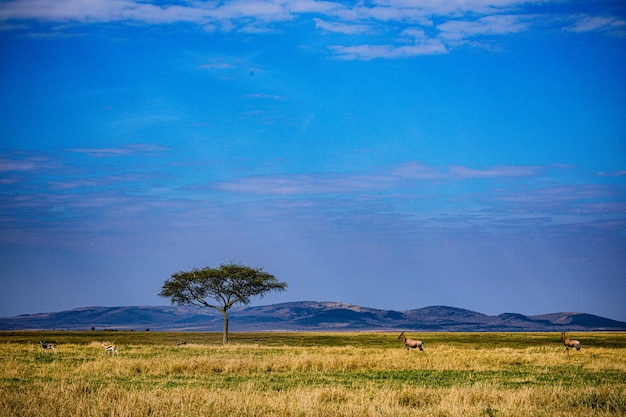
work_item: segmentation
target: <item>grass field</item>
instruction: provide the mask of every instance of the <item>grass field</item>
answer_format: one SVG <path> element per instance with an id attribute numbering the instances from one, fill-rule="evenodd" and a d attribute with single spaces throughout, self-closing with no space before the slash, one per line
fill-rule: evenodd
<path id="1" fill-rule="evenodd" d="M 557 333 L 410 333 L 406 335 L 424 340 L 425 352 L 406 351 L 395 333 L 231 333 L 229 346 L 221 346 L 221 333 L 104 332 L 0 332 L 0 416 L 316 416 L 626 416 L 626 333 L 571 333 L 582 342 L 582 351 L 566 353 Z M 100 345 L 101 340 L 116 343 L 120 356 L 108 356 Z M 57 341 L 58 354 L 41 350 L 39 340 Z M 187 341 L 185 346 L 177 346 L 176 341 Z"/>

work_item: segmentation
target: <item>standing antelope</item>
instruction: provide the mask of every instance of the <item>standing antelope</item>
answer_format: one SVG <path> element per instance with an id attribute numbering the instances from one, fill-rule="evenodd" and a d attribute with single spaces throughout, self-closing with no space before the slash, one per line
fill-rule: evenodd
<path id="1" fill-rule="evenodd" d="M 562 332 L 561 335 L 561 339 L 563 342 L 566 348 L 567 353 L 569 354 L 569 348 L 575 348 L 577 352 L 578 351 L 580 350 L 581 346 L 580 342 L 577 340 L 571 340 L 566 337 L 566 332 Z"/>
<path id="2" fill-rule="evenodd" d="M 118 355 L 118 350 L 116 345 L 106 343 L 102 342 L 102 347 L 104 348 L 108 355 L 111 355 L 112 352 L 114 355 Z"/>
<path id="3" fill-rule="evenodd" d="M 398 338 L 398 339 L 402 339 L 405 346 L 406 350 L 409 350 L 411 348 L 419 348 L 420 351 L 423 351 L 423 342 L 421 341 L 414 340 L 406 337 L 403 331 Z"/>
<path id="4" fill-rule="evenodd" d="M 54 342 L 48 342 L 40 341 L 39 344 L 41 345 L 42 349 L 44 352 L 48 349 L 50 349 L 55 353 L 53 354 L 57 354 L 56 345 L 56 343 Z"/>

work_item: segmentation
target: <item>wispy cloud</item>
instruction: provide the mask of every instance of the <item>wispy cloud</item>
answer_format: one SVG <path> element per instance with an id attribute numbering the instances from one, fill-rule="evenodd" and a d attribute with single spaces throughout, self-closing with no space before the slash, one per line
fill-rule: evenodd
<path id="1" fill-rule="evenodd" d="M 616 34 L 626 33 L 626 19 L 608 14 L 597 15 L 576 13 L 567 14 L 557 7 L 549 11 L 545 6 L 551 2 L 512 0 L 469 0 L 437 1 L 381 0 L 351 4 L 334 1 L 300 0 L 272 0 L 172 3 L 162 2 L 155 4 L 132 0 L 13 0 L 2 4 L 0 8 L 0 22 L 5 30 L 17 30 L 30 21 L 83 24 L 109 23 L 159 25 L 186 23 L 199 26 L 205 31 L 238 32 L 260 35 L 285 29 L 284 22 L 313 23 L 316 30 L 326 35 L 329 43 L 328 50 L 344 60 L 400 59 L 414 56 L 446 53 L 453 47 L 461 45 L 486 47 L 487 38 L 502 38 L 526 31 L 530 27 L 548 26 L 548 22 L 559 22 L 563 30 L 580 33 L 594 31 Z M 226 69 L 217 63 L 206 63 L 201 68 Z M 407 37 L 414 38 L 407 44 Z"/>
<path id="2" fill-rule="evenodd" d="M 359 24 L 348 23 L 338 22 L 331 22 L 327 21 L 317 18 L 314 19 L 316 28 L 326 32 L 330 32 L 346 34 L 350 35 L 357 34 L 369 33 L 373 31 L 373 28 L 367 25 Z"/>
<path id="3" fill-rule="evenodd" d="M 201 22 L 205 19 L 202 9 L 177 5 L 168 5 L 160 6 L 129 0 L 92 0 L 87 2 L 80 0 L 17 0 L 8 2 L 4 2 L 0 11 L 0 20 L 34 20 L 58 22 L 76 22 L 87 23 L 129 21 L 139 21 L 149 23 Z"/>
<path id="4" fill-rule="evenodd" d="M 409 162 L 396 165 L 387 170 L 389 176 L 396 178 L 416 180 L 438 180 L 446 177 L 447 175 L 444 170 L 417 162 Z"/>
<path id="5" fill-rule="evenodd" d="M 347 46 L 333 45 L 330 49 L 334 51 L 338 58 L 348 60 L 370 60 L 379 58 L 388 59 L 404 58 L 414 56 L 424 55 L 443 54 L 449 52 L 444 44 L 436 39 L 431 39 L 424 42 L 417 43 L 410 45 L 392 45 L 394 44 L 378 45 L 368 44 L 352 46 Z"/>
<path id="6" fill-rule="evenodd" d="M 42 170 L 43 169 L 52 168 L 56 166 L 54 160 L 47 155 L 42 153 L 24 152 L 14 152 L 12 153 L 0 154 L 0 173 L 6 173 L 4 174 L 25 172 Z"/>
<path id="7" fill-rule="evenodd" d="M 475 169 L 459 166 L 454 166 L 449 169 L 452 175 L 459 178 L 492 178 L 515 177 L 528 177 L 536 174 L 539 168 L 526 166 L 503 166 L 486 169 Z"/>
<path id="8" fill-rule="evenodd" d="M 608 172 L 599 172 L 598 174 L 599 176 L 608 177 L 621 177 L 626 176 L 626 170 L 618 170 L 620 171 Z"/>
<path id="9" fill-rule="evenodd" d="M 626 220 L 623 213 L 626 213 L 626 201 L 623 187 L 618 187 L 602 184 L 595 184 L 590 183 L 577 185 L 563 184 L 552 184 L 541 187 L 503 190 L 499 193 L 494 194 L 484 201 L 486 206 L 505 214 L 513 214 L 536 215 L 541 214 L 554 222 L 581 223 L 619 219 Z"/>
<path id="10" fill-rule="evenodd" d="M 540 168 L 533 167 L 504 166 L 481 170 L 458 166 L 454 166 L 447 170 L 443 170 L 418 163 L 405 163 L 387 169 L 377 173 L 334 175 L 325 174 L 321 175 L 264 176 L 240 178 L 230 181 L 215 183 L 214 187 L 222 191 L 258 195 L 296 195 L 348 193 L 381 191 L 385 190 L 390 192 L 402 185 L 406 185 L 406 181 L 428 181 L 462 179 L 490 179 L 514 177 L 527 177 L 535 175 Z"/>
<path id="11" fill-rule="evenodd" d="M 262 99 L 278 101 L 286 101 L 287 97 L 279 95 L 255 93 L 256 94 L 250 94 L 246 96 L 247 98 L 254 99 Z"/>
<path id="12" fill-rule="evenodd" d="M 335 175 L 285 175 L 246 177 L 227 181 L 213 183 L 213 189 L 242 197 L 247 196 L 253 201 L 262 196 L 266 202 L 287 198 L 291 201 L 315 201 L 319 199 L 332 199 L 349 198 L 353 203 L 347 210 L 358 211 L 359 204 L 374 200 L 387 203 L 398 216 L 402 215 L 438 222 L 439 227 L 466 227 L 471 224 L 493 227 L 506 227 L 533 225 L 539 227 L 546 224 L 580 224 L 622 219 L 626 201 L 623 186 L 595 183 L 570 184 L 568 177 L 572 175 L 569 167 L 567 175 L 562 175 L 564 170 L 553 167 L 515 166 L 500 166 L 482 169 L 454 166 L 444 169 L 428 166 L 415 162 L 394 166 L 374 173 Z M 306 207 L 316 207 L 317 203 Z"/>
<path id="13" fill-rule="evenodd" d="M 189 176 L 171 166 L 177 161 L 145 158 L 140 166 L 119 163 L 119 158 L 162 152 L 163 147 L 144 144 L 109 148 L 67 149 L 59 155 L 17 153 L 1 155 L 0 162 L 5 174 L 15 176 L 13 183 L 0 182 L 0 229 L 7 232 L 4 240 L 38 242 L 60 239 L 70 233 L 88 243 L 90 232 L 101 235 L 149 232 L 157 224 L 176 228 L 176 232 L 197 230 L 200 223 L 208 230 L 215 230 L 227 219 L 234 222 L 263 220 L 267 224 L 293 223 L 303 230 L 325 227 L 332 233 L 343 230 L 354 235 L 366 230 L 404 237 L 408 230 L 458 231 L 473 228 L 500 233 L 559 225 L 587 225 L 591 227 L 623 224 L 626 205 L 624 186 L 611 179 L 595 176 L 587 182 L 571 183 L 573 167 L 554 167 L 506 165 L 482 168 L 462 166 L 437 167 L 414 161 L 362 172 L 251 176 L 219 180 L 213 177 Z M 91 158 L 88 164 L 77 153 Z M 166 175 L 167 169 L 174 169 L 174 175 Z M 618 172 L 610 174 L 621 177 L 625 174 Z"/>
<path id="14" fill-rule="evenodd" d="M 172 169 L 175 161 L 165 162 L 161 158 L 143 159 L 140 166 L 120 166 L 116 158 L 159 156 L 168 149 L 161 146 L 149 144 L 136 144 L 110 148 L 82 148 L 68 149 L 60 156 L 20 153 L 5 154 L 0 157 L 0 172 L 5 173 L 1 182 L 4 213 L 25 210 L 27 205 L 36 203 L 32 197 L 33 193 L 43 196 L 56 208 L 67 207 L 59 213 L 78 207 L 74 200 L 84 198 L 95 201 L 128 204 L 140 197 L 157 203 L 181 199 L 204 200 L 213 198 L 224 201 L 255 201 L 260 198 L 269 201 L 288 199 L 292 201 L 311 202 L 319 198 L 324 199 L 349 198 L 355 202 L 381 198 L 397 207 L 406 207 L 410 213 L 414 201 L 427 200 L 440 207 L 456 207 L 468 213 L 498 213 L 502 215 L 521 214 L 539 217 L 550 215 L 623 217 L 619 210 L 624 207 L 624 187 L 612 179 L 626 176 L 625 171 L 599 172 L 594 181 L 571 184 L 571 178 L 576 167 L 506 165 L 481 168 L 463 166 L 435 167 L 416 162 L 409 162 L 358 173 L 333 173 L 250 176 L 220 180 L 205 178 L 166 175 L 167 170 Z M 99 160 L 89 171 L 84 169 L 84 159 L 72 158 L 71 154 L 81 154 Z M 117 199 L 109 199 L 114 193 Z M 99 195 L 107 195 L 100 201 Z M 14 218 L 8 214 L 4 218 Z"/>
<path id="15" fill-rule="evenodd" d="M 586 15 L 580 15 L 572 16 L 573 23 L 570 25 L 564 28 L 564 30 L 581 33 L 582 32 L 604 32 L 623 35 L 626 34 L 626 20 L 615 16 L 594 16 L 584 14 Z"/>
<path id="16" fill-rule="evenodd" d="M 235 65 L 231 64 L 232 63 L 220 62 L 210 62 L 212 63 L 207 63 L 199 65 L 198 67 L 199 69 L 222 70 L 229 70 L 235 68 Z"/>
<path id="17" fill-rule="evenodd" d="M 296 175 L 294 176 L 267 176 L 243 178 L 214 184 L 215 189 L 232 193 L 239 193 L 257 195 L 283 195 L 332 194 L 369 191 L 384 188 L 389 185 L 390 178 L 383 176 L 357 176 L 353 175 L 339 176 L 324 175 L 320 176 L 304 175 Z"/>
<path id="18" fill-rule="evenodd" d="M 151 154 L 165 151 L 169 148 L 161 146 L 149 144 L 130 144 L 124 146 L 113 148 L 78 148 L 68 149 L 69 152 L 79 153 L 99 158 L 131 156 Z"/>
<path id="19" fill-rule="evenodd" d="M 5 158 L 0 158 L 0 172 L 23 171 L 29 171 L 34 170 L 38 168 L 37 162 L 30 160 L 13 160 Z"/>
<path id="20" fill-rule="evenodd" d="M 493 15 L 479 18 L 475 20 L 450 20 L 437 26 L 437 28 L 440 32 L 439 36 L 448 42 L 459 43 L 480 36 L 489 36 L 513 34 L 522 31 L 526 29 L 527 24 L 523 23 L 520 16 L 512 15 Z"/>

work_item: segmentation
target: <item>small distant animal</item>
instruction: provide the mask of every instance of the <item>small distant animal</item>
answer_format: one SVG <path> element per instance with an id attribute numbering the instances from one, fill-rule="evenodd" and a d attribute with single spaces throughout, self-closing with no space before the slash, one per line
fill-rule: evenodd
<path id="1" fill-rule="evenodd" d="M 581 349 L 581 345 L 580 341 L 567 338 L 566 336 L 566 332 L 562 332 L 561 335 L 561 339 L 563 342 L 566 348 L 567 353 L 569 354 L 569 348 L 575 348 L 577 352 Z"/>
<path id="2" fill-rule="evenodd" d="M 42 349 L 45 353 L 45 351 L 50 349 L 55 353 L 53 354 L 57 354 L 56 345 L 56 343 L 54 342 L 48 342 L 40 341 L 39 344 L 41 345 Z"/>
<path id="3" fill-rule="evenodd" d="M 423 351 L 423 342 L 421 341 L 411 339 L 406 337 L 403 331 L 398 338 L 398 339 L 402 339 L 405 346 L 406 350 L 418 348 L 421 351 Z"/>
<path id="4" fill-rule="evenodd" d="M 118 355 L 118 350 L 116 345 L 111 344 L 102 342 L 102 347 L 104 348 L 108 355 L 111 355 L 112 352 L 114 355 Z"/>
<path id="5" fill-rule="evenodd" d="M 178 341 L 176 344 L 177 346 L 186 345 L 187 343 L 187 341 Z"/>

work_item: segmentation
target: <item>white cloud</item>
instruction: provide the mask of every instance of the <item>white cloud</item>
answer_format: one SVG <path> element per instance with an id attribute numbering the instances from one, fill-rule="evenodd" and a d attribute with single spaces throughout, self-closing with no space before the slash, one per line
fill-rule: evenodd
<path id="1" fill-rule="evenodd" d="M 369 175 L 363 176 L 352 175 L 342 176 L 334 176 L 324 175 L 320 176 L 304 175 L 296 175 L 294 176 L 268 176 L 244 178 L 215 184 L 215 188 L 226 192 L 259 195 L 296 195 L 319 194 L 332 194 L 354 192 L 362 192 L 382 189 L 390 185 L 393 179 L 386 176 L 373 176 Z"/>
<path id="2" fill-rule="evenodd" d="M 126 0 L 18 0 L 4 3 L 0 11 L 0 19 L 5 20 L 35 19 L 37 20 L 91 22 L 105 22 L 131 20 L 150 22 L 197 21 L 200 17 L 196 9 L 177 6 L 160 7 L 149 4 Z"/>
<path id="3" fill-rule="evenodd" d="M 451 20 L 437 26 L 437 28 L 440 32 L 440 36 L 447 41 L 459 41 L 482 35 L 501 35 L 515 33 L 525 30 L 526 24 L 522 23 L 519 16 L 509 15 L 495 15 L 493 16 L 486 16 L 473 21 L 467 20 Z"/>
<path id="4" fill-rule="evenodd" d="M 481 37 L 503 37 L 542 26 L 546 26 L 546 22 L 558 22 L 564 30 L 575 32 L 601 31 L 612 34 L 625 34 L 626 20 L 620 17 L 575 14 L 570 17 L 559 14 L 556 18 L 548 12 L 543 11 L 544 1 L 500 0 L 425 0 L 418 2 L 411 0 L 377 0 L 350 5 L 333 1 L 301 0 L 250 0 L 211 2 L 194 2 L 156 5 L 136 0 L 14 0 L 2 3 L 0 10 L 0 26 L 5 30 L 19 30 L 30 20 L 85 24 L 108 22 L 155 24 L 187 23 L 196 25 L 206 31 L 238 32 L 258 35 L 283 30 L 281 23 L 298 20 L 302 23 L 313 23 L 316 29 L 330 35 L 340 34 L 350 38 L 332 46 L 328 49 L 344 60 L 399 59 L 419 55 L 448 53 L 449 47 L 464 44 L 484 47 Z M 407 45 L 407 38 L 417 41 Z"/>
<path id="5" fill-rule="evenodd" d="M 369 44 L 352 46 L 342 46 L 336 45 L 331 48 L 339 58 L 349 60 L 355 59 L 362 60 L 370 60 L 379 58 L 386 59 L 392 59 L 423 55 L 444 54 L 448 52 L 446 46 L 440 41 L 436 39 L 429 39 L 422 42 L 417 42 L 412 45 L 396 45 L 392 44 L 380 45 L 373 45 Z"/>
<path id="6" fill-rule="evenodd" d="M 339 9 L 343 9 L 345 7 L 340 4 L 341 3 L 329 1 L 307 0 L 289 0 L 284 3 L 288 10 L 294 13 L 312 13 L 329 14 Z"/>
<path id="7" fill-rule="evenodd" d="M 56 167 L 55 163 L 51 161 L 49 157 L 43 154 L 15 152 L 17 153 L 9 153 L 0 155 L 0 172 L 31 172 Z"/>
<path id="8" fill-rule="evenodd" d="M 361 7 L 355 10 L 361 18 L 367 18 L 382 22 L 393 21 L 401 21 L 424 20 L 427 14 L 423 9 L 412 7 Z"/>
<path id="9" fill-rule="evenodd" d="M 454 166 L 450 168 L 451 174 L 456 177 L 465 178 L 487 178 L 510 177 L 517 177 L 530 176 L 536 174 L 538 167 L 522 166 L 502 166 L 479 170 L 460 166 Z"/>
<path id="10" fill-rule="evenodd" d="M 400 164 L 393 167 L 388 171 L 390 175 L 404 179 L 423 180 L 434 180 L 444 178 L 446 174 L 439 169 L 416 162 L 412 162 L 408 163 Z"/>
<path id="11" fill-rule="evenodd" d="M 37 163 L 33 161 L 24 160 L 20 160 L 0 159 L 0 172 L 23 171 L 31 171 L 37 169 Z"/>
<path id="12" fill-rule="evenodd" d="M 452 166 L 448 172 L 415 162 L 390 167 L 378 173 L 362 174 L 331 175 L 327 174 L 321 175 L 263 176 L 241 178 L 214 184 L 215 188 L 223 191 L 235 193 L 245 193 L 253 195 L 287 195 L 326 194 L 383 191 L 390 191 L 408 181 L 423 182 L 448 179 L 490 179 L 516 177 L 526 177 L 536 175 L 540 168 L 535 167 L 515 166 L 502 166 L 485 169 L 475 169 L 459 166 Z"/>
<path id="13" fill-rule="evenodd" d="M 254 93 L 256 94 L 252 94 L 246 95 L 246 98 L 255 99 L 262 99 L 278 101 L 287 101 L 287 97 L 285 96 L 270 94 L 266 94 Z"/>
<path id="14" fill-rule="evenodd" d="M 316 28 L 320 29 L 327 32 L 339 33 L 348 34 L 356 34 L 367 33 L 371 31 L 371 27 L 365 25 L 346 23 L 334 22 L 330 22 L 317 18 L 314 19 Z"/>
<path id="15" fill-rule="evenodd" d="M 610 177 L 621 177 L 626 176 L 626 170 L 618 170 L 620 171 L 610 172 L 599 172 L 598 174 L 599 176 Z"/>
<path id="16" fill-rule="evenodd" d="M 198 68 L 201 69 L 216 69 L 220 70 L 227 69 L 232 69 L 236 67 L 232 64 L 223 62 L 215 62 L 211 63 L 208 63 L 199 65 Z"/>
<path id="17" fill-rule="evenodd" d="M 524 4 L 539 3 L 543 0 L 526 1 L 524 0 L 449 0 L 445 1 L 439 0 L 422 0 L 419 2 L 412 0 L 376 0 L 374 3 L 380 6 L 385 6 L 395 8 L 413 8 L 423 10 L 424 13 L 446 15 L 455 15 L 467 13 L 491 13 L 514 8 Z"/>
<path id="18" fill-rule="evenodd" d="M 575 22 L 571 25 L 565 28 L 565 30 L 576 32 L 583 32 L 602 31 L 611 32 L 620 31 L 622 32 L 626 30 L 626 20 L 613 16 L 598 16 L 582 15 L 575 17 Z"/>
<path id="19" fill-rule="evenodd" d="M 144 154 L 150 154 L 167 150 L 167 148 L 161 146 L 149 144 L 130 144 L 114 148 L 81 148 L 67 149 L 71 152 L 84 154 L 95 157 L 106 157 L 129 156 Z"/>
<path id="20" fill-rule="evenodd" d="M 410 29 L 403 30 L 400 35 L 408 38 L 415 39 L 426 39 L 427 37 L 426 33 L 423 29 L 419 28 L 408 28 Z"/>

